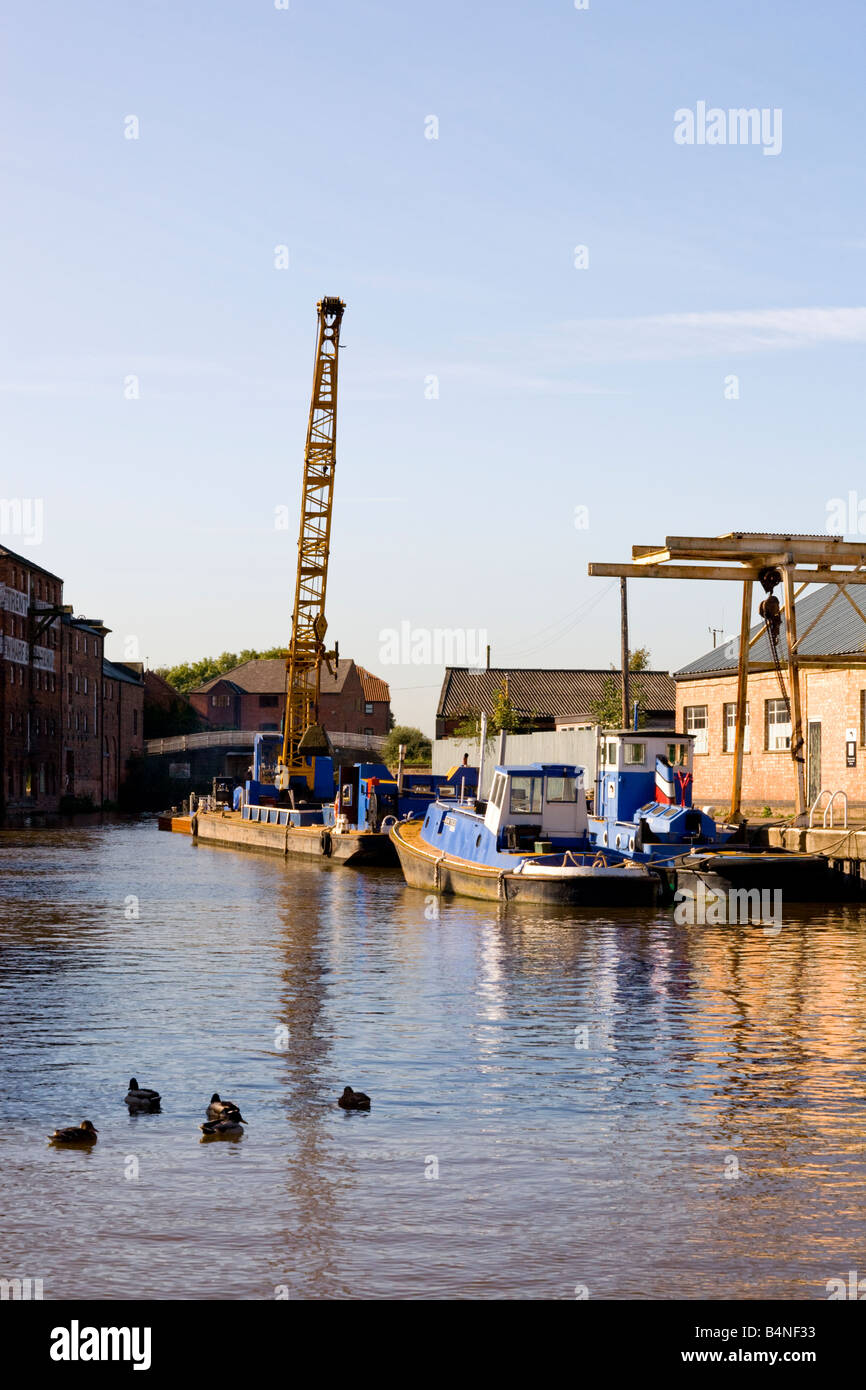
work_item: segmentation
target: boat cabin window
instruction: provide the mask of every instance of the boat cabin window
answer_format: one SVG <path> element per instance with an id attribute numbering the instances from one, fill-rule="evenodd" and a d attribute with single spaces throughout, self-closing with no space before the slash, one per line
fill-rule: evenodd
<path id="1" fill-rule="evenodd" d="M 615 766 L 617 762 L 617 746 L 615 742 L 602 741 L 600 749 L 600 757 L 602 764 Z"/>
<path id="2" fill-rule="evenodd" d="M 579 779 L 572 777 L 548 777 L 546 795 L 548 803 L 573 803 L 578 800 L 579 786 Z"/>
<path id="3" fill-rule="evenodd" d="M 512 776 L 511 781 L 510 812 L 520 814 L 540 814 L 542 805 L 542 778 L 534 776 Z"/>
<path id="4" fill-rule="evenodd" d="M 489 800 L 494 807 L 498 808 L 501 804 L 506 783 L 506 777 L 500 773 L 495 773 L 494 780 Z"/>
<path id="5" fill-rule="evenodd" d="M 679 743 L 677 744 L 671 744 L 667 746 L 667 754 L 668 762 L 673 766 L 683 766 L 687 764 L 688 758 L 688 745 Z"/>
<path id="6" fill-rule="evenodd" d="M 645 743 L 633 742 L 625 742 L 624 747 L 625 752 L 624 761 L 626 766 L 644 766 L 646 759 L 646 747 Z"/>

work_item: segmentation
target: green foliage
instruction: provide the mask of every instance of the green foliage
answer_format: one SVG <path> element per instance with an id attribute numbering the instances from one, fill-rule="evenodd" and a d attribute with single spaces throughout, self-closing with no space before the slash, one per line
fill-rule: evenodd
<path id="1" fill-rule="evenodd" d="M 243 649 L 239 654 L 224 652 L 215 658 L 203 658 L 195 662 L 184 662 L 171 667 L 156 668 L 156 673 L 184 695 L 208 681 L 246 662 L 259 659 L 285 659 L 288 649 L 276 647 L 267 650 Z"/>
<path id="2" fill-rule="evenodd" d="M 594 719 L 604 728 L 622 728 L 622 690 L 621 675 L 612 675 L 605 680 L 601 699 L 590 703 L 590 711 Z M 638 704 L 638 728 L 644 727 L 646 722 L 645 695 L 644 689 L 640 681 L 632 679 L 629 683 L 629 694 L 630 708 L 627 726 L 631 727 L 633 720 L 633 708 L 636 700 Z M 650 665 L 651 657 L 649 649 L 642 646 L 629 652 L 629 670 L 636 673 L 648 670 Z"/>
<path id="3" fill-rule="evenodd" d="M 394 726 L 387 737 L 382 754 L 383 760 L 392 770 L 396 768 L 399 758 L 399 747 L 402 743 L 407 747 L 405 760 L 407 765 L 422 765 L 429 766 L 432 756 L 432 747 L 430 739 L 425 736 L 422 731 L 413 726 Z"/>
<path id="4" fill-rule="evenodd" d="M 533 731 L 533 720 L 521 715 L 513 709 L 506 679 L 494 694 L 492 712 L 488 718 L 487 731 L 488 741 L 502 730 L 513 733 L 528 733 Z M 480 737 L 481 723 L 481 710 L 467 707 L 461 715 L 461 722 L 454 728 L 453 737 L 471 740 L 476 740 Z"/>

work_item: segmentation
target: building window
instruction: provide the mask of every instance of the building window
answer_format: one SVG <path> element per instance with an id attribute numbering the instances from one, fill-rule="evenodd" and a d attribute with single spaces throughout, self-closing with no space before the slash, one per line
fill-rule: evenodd
<path id="1" fill-rule="evenodd" d="M 372 736 L 374 731 L 371 727 L 367 727 L 363 730 L 365 735 Z"/>
<path id="2" fill-rule="evenodd" d="M 262 709 L 268 707 L 273 708 L 277 707 L 279 702 L 279 697 L 276 695 L 259 695 L 259 705 Z"/>
<path id="3" fill-rule="evenodd" d="M 374 711 L 373 710 L 373 702 L 369 701 L 365 701 L 365 713 L 368 715 L 372 715 Z"/>
<path id="4" fill-rule="evenodd" d="M 80 679 L 77 674 L 74 679 L 74 688 L 76 693 L 78 693 L 80 688 Z"/>
<path id="5" fill-rule="evenodd" d="M 765 747 L 767 751 L 779 751 L 791 749 L 791 724 L 785 699 L 778 698 L 765 701 Z"/>
<path id="6" fill-rule="evenodd" d="M 866 746 L 866 689 L 860 691 L 860 746 Z"/>
<path id="7" fill-rule="evenodd" d="M 735 750 L 736 724 L 736 713 L 737 707 L 735 702 L 724 703 L 723 751 L 732 754 Z M 744 754 L 750 752 L 750 713 L 748 702 L 745 708 L 745 721 L 743 747 Z"/>
<path id="8" fill-rule="evenodd" d="M 227 694 L 222 694 L 220 695 L 213 695 L 211 698 L 212 707 L 223 708 L 229 708 L 231 703 L 231 696 Z"/>
<path id="9" fill-rule="evenodd" d="M 87 676 L 83 676 L 83 693 L 86 694 L 88 693 L 88 680 Z"/>
<path id="10" fill-rule="evenodd" d="M 138 731 L 138 710 L 134 708 L 133 713 L 133 734 L 137 735 Z"/>
<path id="11" fill-rule="evenodd" d="M 694 735 L 693 749 L 695 754 L 704 754 L 708 752 L 708 713 L 706 704 L 696 706 L 686 706 L 684 710 L 686 731 Z"/>

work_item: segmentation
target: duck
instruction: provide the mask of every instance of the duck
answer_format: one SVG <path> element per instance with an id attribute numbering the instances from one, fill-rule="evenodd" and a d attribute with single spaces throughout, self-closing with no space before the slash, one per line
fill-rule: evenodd
<path id="1" fill-rule="evenodd" d="M 228 1100 L 222 1100 L 218 1093 L 214 1093 L 207 1108 L 207 1115 L 209 1120 L 233 1118 L 240 1116 L 240 1107 L 235 1103 Z"/>
<path id="2" fill-rule="evenodd" d="M 338 1099 L 338 1103 L 341 1108 L 348 1110 L 369 1110 L 371 1105 L 370 1097 L 364 1093 L 359 1091 L 354 1091 L 350 1086 L 346 1086 L 342 1094 Z"/>
<path id="3" fill-rule="evenodd" d="M 159 1107 L 161 1099 L 160 1093 L 154 1090 L 139 1087 L 137 1079 L 134 1077 L 130 1079 L 128 1092 L 125 1098 L 125 1104 L 131 1109 L 155 1109 Z"/>
<path id="4" fill-rule="evenodd" d="M 205 1138 L 235 1138 L 244 1135 L 243 1125 L 247 1123 L 238 1111 L 226 1118 L 206 1121 L 199 1126 Z"/>
<path id="5" fill-rule="evenodd" d="M 83 1120 L 78 1127 L 57 1128 L 49 1138 L 49 1143 L 87 1145 L 97 1142 L 97 1136 L 98 1132 L 90 1120 Z"/>

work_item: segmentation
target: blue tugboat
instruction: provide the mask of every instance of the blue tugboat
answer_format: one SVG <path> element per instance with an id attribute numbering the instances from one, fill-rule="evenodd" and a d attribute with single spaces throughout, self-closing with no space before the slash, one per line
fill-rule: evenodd
<path id="1" fill-rule="evenodd" d="M 865 882 L 834 867 L 824 855 L 761 848 L 744 843 L 739 826 L 718 824 L 706 810 L 697 809 L 692 802 L 693 736 L 675 731 L 603 730 L 600 739 L 594 813 L 588 817 L 590 838 L 601 851 L 619 853 L 657 872 L 666 897 L 677 888 L 717 896 L 734 892 L 779 891 L 789 903 L 863 898 Z"/>
<path id="2" fill-rule="evenodd" d="M 572 765 L 535 763 L 525 766 L 496 766 L 488 801 L 476 799 L 454 802 L 438 797 L 421 818 L 396 823 L 390 832 L 407 884 L 429 891 L 488 899 L 577 906 L 654 905 L 660 885 L 657 876 L 619 852 L 603 852 L 590 839 L 582 768 Z"/>

